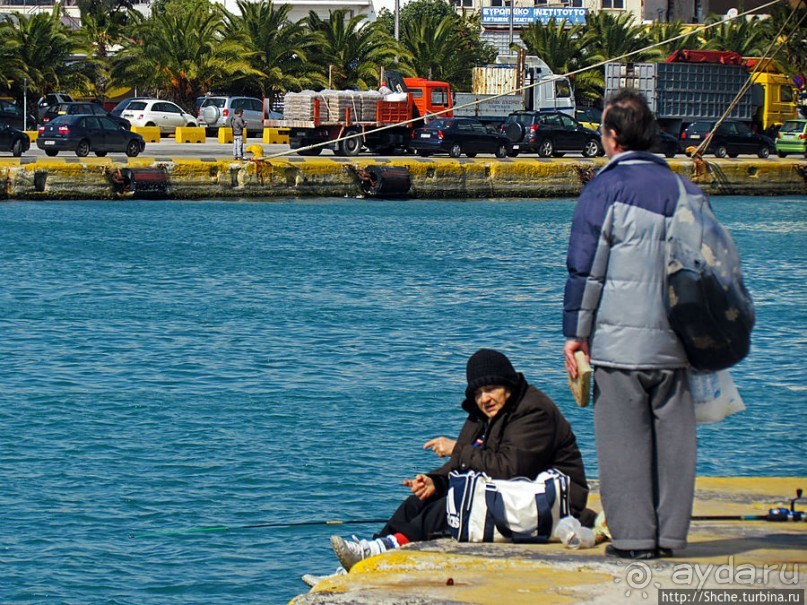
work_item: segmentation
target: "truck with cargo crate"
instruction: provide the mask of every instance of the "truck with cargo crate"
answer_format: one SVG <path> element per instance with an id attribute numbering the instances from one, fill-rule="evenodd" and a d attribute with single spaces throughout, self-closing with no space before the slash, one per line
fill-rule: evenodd
<path id="1" fill-rule="evenodd" d="M 694 51 L 682 50 L 672 54 L 664 63 L 625 63 L 613 62 L 605 64 L 605 97 L 623 87 L 635 88 L 644 94 L 662 130 L 678 137 L 689 124 L 697 121 L 719 119 L 730 106 L 749 78 L 753 64 L 736 53 L 720 51 Z M 762 133 L 781 124 L 790 114 L 795 116 L 796 104 L 781 100 L 795 97 L 784 75 L 775 71 L 771 64 L 754 75 L 753 84 L 728 114 L 727 118 L 740 120 Z"/>
<path id="2" fill-rule="evenodd" d="M 572 88 L 568 78 L 555 76 L 547 64 L 537 56 L 520 55 L 499 55 L 495 64 L 472 68 L 472 92 L 456 92 L 454 98 L 454 115 L 458 117 L 470 117 L 478 119 L 484 124 L 497 126 L 503 123 L 511 113 L 524 110 L 545 111 L 560 111 L 574 117 L 575 113 L 575 102 Z"/>
<path id="3" fill-rule="evenodd" d="M 325 90 L 320 92 L 308 91 L 287 93 L 284 98 L 284 114 L 281 120 L 263 120 L 266 127 L 289 129 L 289 146 L 300 155 L 319 155 L 325 147 L 342 156 L 357 156 L 364 146 L 373 153 L 384 154 L 407 148 L 414 129 L 423 125 L 425 119 L 436 113 L 451 118 L 452 102 L 449 83 L 419 78 L 404 78 L 390 70 L 386 74 L 386 89 L 393 92 Z"/>

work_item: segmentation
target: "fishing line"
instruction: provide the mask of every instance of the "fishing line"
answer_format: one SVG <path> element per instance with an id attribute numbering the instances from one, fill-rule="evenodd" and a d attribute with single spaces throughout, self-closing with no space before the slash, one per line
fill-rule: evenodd
<path id="1" fill-rule="evenodd" d="M 379 524 L 386 523 L 389 519 L 362 519 L 358 520 L 326 520 L 291 522 L 281 522 L 250 524 L 237 526 L 212 526 L 152 532 L 134 535 L 130 534 L 129 538 L 145 538 L 198 533 L 204 533 L 225 532 L 259 528 L 279 528 L 294 527 L 317 526 L 335 526 L 353 524 Z"/>

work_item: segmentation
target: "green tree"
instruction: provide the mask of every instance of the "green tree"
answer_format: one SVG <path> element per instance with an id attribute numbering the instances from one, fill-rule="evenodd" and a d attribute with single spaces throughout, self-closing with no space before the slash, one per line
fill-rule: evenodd
<path id="1" fill-rule="evenodd" d="M 206 1 L 185 5 L 186 1 L 165 3 L 147 19 L 135 11 L 130 11 L 128 28 L 132 30 L 133 36 L 124 40 L 122 46 L 113 63 L 113 75 L 116 79 L 147 90 L 165 92 L 168 97 L 187 108 L 193 108 L 196 96 L 229 82 L 234 78 L 255 73 L 249 64 L 250 55 L 238 41 L 224 38 L 224 22 L 221 8 Z"/>
<path id="2" fill-rule="evenodd" d="M 57 3 L 51 12 L 29 15 L 14 13 L 11 20 L 0 22 L 0 56 L 2 60 L 2 81 L 12 95 L 21 98 L 25 78 L 30 95 L 34 97 L 64 89 L 80 91 L 86 89 L 88 82 L 83 63 L 70 61 L 71 56 L 85 52 L 80 37 L 61 23 L 61 5 Z"/>
<path id="3" fill-rule="evenodd" d="M 661 51 L 654 49 L 637 52 L 626 59 L 620 59 L 625 54 L 646 49 L 650 42 L 646 31 L 641 25 L 636 23 L 632 14 L 627 13 L 616 15 L 604 12 L 588 13 L 581 42 L 581 46 L 586 49 L 587 60 L 591 63 L 613 60 L 628 60 L 633 62 L 648 61 L 658 58 L 662 55 Z"/>
<path id="4" fill-rule="evenodd" d="M 330 11 L 328 20 L 323 20 L 314 11 L 310 11 L 307 21 L 309 29 L 316 37 L 316 54 L 311 57 L 313 63 L 319 66 L 322 74 L 335 89 L 353 88 L 366 89 L 378 86 L 378 80 L 381 67 L 389 68 L 395 66 L 396 58 L 404 54 L 399 44 L 377 22 L 369 23 L 362 14 L 350 18 L 346 10 Z"/>
<path id="5" fill-rule="evenodd" d="M 236 79 L 235 86 L 241 88 L 242 92 L 270 97 L 281 91 L 295 91 L 311 87 L 324 87 L 327 83 L 322 74 L 308 59 L 310 53 L 317 40 L 301 22 L 292 23 L 288 18 L 291 5 L 275 5 L 271 1 L 257 2 L 238 0 L 239 15 L 225 13 L 225 38 L 238 40 L 247 52 L 247 59 L 254 74 Z"/>
<path id="6" fill-rule="evenodd" d="M 698 35 L 694 34 L 673 41 L 669 41 L 680 36 L 684 33 L 684 27 L 681 21 L 668 22 L 670 23 L 656 21 L 649 25 L 646 30 L 647 38 L 647 42 L 652 45 L 659 44 L 658 49 L 659 59 L 666 57 L 678 50 L 696 48 L 700 47 Z"/>
<path id="7" fill-rule="evenodd" d="M 120 43 L 126 21 L 126 12 L 122 9 L 131 4 L 127 1 L 123 6 L 116 0 L 79 0 L 78 4 L 81 12 L 81 26 L 79 33 L 83 40 L 84 45 L 90 50 L 87 60 L 87 67 L 92 83 L 92 95 L 98 98 L 106 98 L 106 92 L 111 80 L 111 49 Z"/>
<path id="8" fill-rule="evenodd" d="M 783 72 L 793 75 L 798 74 L 807 77 L 807 7 L 802 7 L 795 10 L 788 6 L 778 4 L 770 9 L 771 18 L 763 22 L 762 26 L 765 30 L 767 40 L 772 40 L 779 32 L 782 24 L 787 23 L 774 48 L 776 61 Z M 794 11 L 792 17 L 790 11 Z"/>
<path id="9" fill-rule="evenodd" d="M 749 20 L 741 18 L 721 22 L 718 26 L 702 31 L 705 49 L 732 51 L 744 56 L 760 56 L 770 44 L 766 29 L 758 17 L 753 17 Z M 707 23 L 716 23 L 723 17 L 716 15 L 712 15 L 707 19 Z"/>

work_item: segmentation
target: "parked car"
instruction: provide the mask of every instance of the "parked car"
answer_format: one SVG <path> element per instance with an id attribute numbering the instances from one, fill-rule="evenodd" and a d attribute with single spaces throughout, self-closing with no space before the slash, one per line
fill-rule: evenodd
<path id="1" fill-rule="evenodd" d="M 198 123 L 210 130 L 229 125 L 229 121 L 237 109 L 243 109 L 243 118 L 247 123 L 247 129 L 253 128 L 262 130 L 264 117 L 263 101 L 257 98 L 232 96 L 211 96 L 203 99 L 198 111 Z M 270 116 L 271 119 L 277 119 L 277 116 Z"/>
<path id="2" fill-rule="evenodd" d="M 196 127 L 198 123 L 197 119 L 172 102 L 158 99 L 143 99 L 131 102 L 122 112 L 120 116 L 130 121 L 132 126 L 159 126 L 161 134 L 169 134 L 174 132 L 177 127 Z"/>
<path id="3" fill-rule="evenodd" d="M 714 128 L 717 120 L 695 121 L 681 133 L 681 146 L 685 149 L 691 146 L 696 147 L 702 143 L 704 139 L 709 139 L 704 153 L 714 153 L 716 157 L 722 158 L 729 157 L 733 158 L 741 154 L 756 154 L 761 158 L 767 158 L 775 149 L 775 142 L 768 137 L 755 133 L 745 123 L 735 120 L 725 120 L 715 133 Z"/>
<path id="4" fill-rule="evenodd" d="M 119 116 L 113 116 L 102 106 L 93 102 L 66 102 L 52 105 L 46 110 L 42 117 L 42 123 L 44 124 L 61 115 L 88 115 L 105 116 L 110 118 L 124 128 L 129 129 L 131 125 L 129 121 Z"/>
<path id="5" fill-rule="evenodd" d="M 140 100 L 146 99 L 149 97 L 128 97 L 118 102 L 110 111 L 110 115 L 117 117 L 121 117 L 123 110 L 127 108 L 130 103 Z"/>
<path id="6" fill-rule="evenodd" d="M 459 158 L 463 153 L 471 159 L 479 153 L 490 153 L 500 158 L 506 157 L 511 151 L 510 141 L 507 137 L 495 131 L 488 130 L 480 121 L 470 118 L 438 118 L 423 127 L 413 130 L 409 147 L 420 155 L 426 157 L 436 153 L 446 153 L 453 158 Z"/>
<path id="7" fill-rule="evenodd" d="M 779 157 L 785 158 L 789 153 L 804 154 L 807 158 L 807 119 L 786 120 L 779 130 L 775 142 L 776 151 Z"/>
<path id="8" fill-rule="evenodd" d="M 57 92 L 58 93 L 50 93 L 39 99 L 37 104 L 38 108 L 38 115 L 40 122 L 43 115 L 51 105 L 67 102 L 73 102 L 73 98 L 69 94 Z"/>
<path id="9" fill-rule="evenodd" d="M 32 129 L 36 128 L 37 121 L 35 116 L 29 114 L 27 118 L 27 124 L 24 118 L 24 111 L 22 107 L 11 100 L 7 99 L 0 99 L 0 122 L 7 124 L 14 128 L 24 130 L 25 128 Z"/>
<path id="10" fill-rule="evenodd" d="M 23 131 L 13 127 L 7 122 L 0 120 L 0 151 L 10 151 L 15 158 L 20 156 L 30 148 L 30 137 Z"/>
<path id="11" fill-rule="evenodd" d="M 538 112 L 534 111 L 519 111 L 510 114 L 501 129 L 512 142 L 512 157 L 522 153 L 537 153 L 542 157 L 560 157 L 567 153 L 580 153 L 586 157 L 602 156 L 604 152 L 598 132 L 584 127 L 574 119 L 559 111 Z"/>
<path id="12" fill-rule="evenodd" d="M 145 142 L 142 136 L 124 128 L 107 116 L 85 115 L 63 115 L 55 118 L 39 128 L 39 135 L 36 142 L 38 148 L 44 150 L 47 156 L 55 156 L 61 151 L 74 151 L 78 157 L 85 157 L 92 151 L 101 158 L 111 152 L 125 152 L 128 157 L 135 157 L 145 149 Z"/>
<path id="13" fill-rule="evenodd" d="M 680 150 L 678 139 L 674 136 L 664 131 L 659 130 L 655 136 L 651 148 L 648 150 L 652 153 L 657 153 L 665 155 L 668 158 L 673 158 Z"/>

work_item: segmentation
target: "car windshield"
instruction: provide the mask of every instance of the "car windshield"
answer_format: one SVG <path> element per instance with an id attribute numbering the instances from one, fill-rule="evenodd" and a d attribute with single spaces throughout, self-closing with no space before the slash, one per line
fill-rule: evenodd
<path id="1" fill-rule="evenodd" d="M 131 103 L 126 107 L 126 109 L 131 110 L 141 110 L 145 109 L 146 105 L 146 102 L 140 101 L 136 101 Z"/>
<path id="2" fill-rule="evenodd" d="M 780 132 L 800 132 L 804 131 L 807 122 L 787 121 L 781 126 Z"/>

